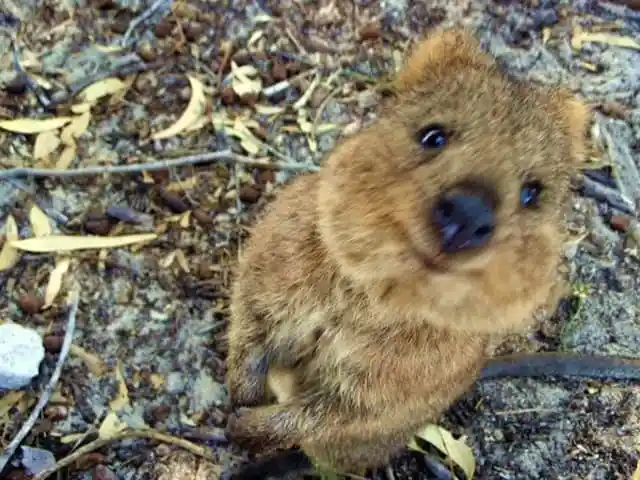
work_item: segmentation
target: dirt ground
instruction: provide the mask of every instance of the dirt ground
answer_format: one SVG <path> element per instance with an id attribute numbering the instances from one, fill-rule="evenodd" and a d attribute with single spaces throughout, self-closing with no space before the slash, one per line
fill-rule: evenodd
<path id="1" fill-rule="evenodd" d="M 566 268 L 574 293 L 525 337 L 510 340 L 502 350 L 564 350 L 633 357 L 640 356 L 639 263 L 634 203 L 640 199 L 640 43 L 640 12 L 607 2 L 542 0 L 481 2 L 432 0 L 335 1 L 161 0 L 1 0 L 0 5 L 0 119 L 81 116 L 82 89 L 109 77 L 120 77 L 120 87 L 95 102 L 68 137 L 61 128 L 27 134 L 0 129 L 0 167 L 75 168 L 135 164 L 229 149 L 241 155 L 280 166 L 257 168 L 249 163 L 217 162 L 123 175 L 0 177 L 0 221 L 7 237 L 7 223 L 15 219 L 21 239 L 35 235 L 30 221 L 33 204 L 48 216 L 54 233 L 72 235 L 119 235 L 156 232 L 154 240 L 123 247 L 74 250 L 52 307 L 42 308 L 58 258 L 52 253 L 24 253 L 16 264 L 0 273 L 0 318 L 37 329 L 45 338 L 47 354 L 41 375 L 23 392 L 0 392 L 0 446 L 6 446 L 28 416 L 55 366 L 66 327 L 65 293 L 79 285 L 80 301 L 72 348 L 53 396 L 22 444 L 53 452 L 57 461 L 119 426 L 149 427 L 208 449 L 192 456 L 179 450 L 174 441 L 154 442 L 138 438 L 109 442 L 49 477 L 79 479 L 216 478 L 244 456 L 221 441 L 226 418 L 225 333 L 230 273 L 251 221 L 290 176 L 318 165 L 340 135 L 349 135 L 375 116 L 377 99 L 374 89 L 397 66 L 408 43 L 437 24 L 462 22 L 476 28 L 483 42 L 514 75 L 542 84 L 564 83 L 599 111 L 592 158 L 604 174 L 617 173 L 605 201 L 587 187 L 577 190 L 567 223 L 576 239 L 566 249 Z M 466 435 L 477 461 L 476 479 L 631 479 L 640 458 L 640 385 L 594 381 L 521 379 L 482 382 L 449 411 L 441 424 L 456 435 Z M 205 105 L 190 132 L 154 139 L 152 135 L 172 125 L 188 107 L 196 89 L 204 95 Z M 421 472 L 421 456 L 407 453 L 374 477 L 382 479 L 433 478 Z M 17 456 L 0 475 L 8 479 L 32 478 Z M 169 470 L 179 464 L 190 474 Z M 620 206 L 620 196 L 632 201 Z"/>

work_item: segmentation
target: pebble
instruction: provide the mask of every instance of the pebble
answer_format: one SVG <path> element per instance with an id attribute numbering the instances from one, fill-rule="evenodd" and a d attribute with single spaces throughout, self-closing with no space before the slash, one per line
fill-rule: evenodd
<path id="1" fill-rule="evenodd" d="M 0 326 L 0 389 L 17 389 L 26 386 L 39 372 L 39 366 L 44 357 L 45 351 L 41 337 L 36 331 L 14 323 L 5 323 Z"/>
<path id="2" fill-rule="evenodd" d="M 36 314 L 41 310 L 45 303 L 44 297 L 38 295 L 32 294 L 25 294 L 19 299 L 18 304 L 19 308 L 24 312 L 28 314 Z"/>
<path id="3" fill-rule="evenodd" d="M 174 394 L 179 394 L 183 392 L 185 388 L 184 374 L 181 372 L 172 372 L 167 375 L 166 381 L 166 389 L 167 393 Z"/>

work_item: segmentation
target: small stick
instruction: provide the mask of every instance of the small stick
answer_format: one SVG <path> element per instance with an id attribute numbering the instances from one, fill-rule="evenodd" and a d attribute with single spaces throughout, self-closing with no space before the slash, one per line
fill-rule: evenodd
<path id="1" fill-rule="evenodd" d="M 66 331 L 60 353 L 53 373 L 39 400 L 24 424 L 6 448 L 0 458 L 0 471 L 4 468 L 6 464 L 11 458 L 20 444 L 31 430 L 38 419 L 39 415 L 46 405 L 57 384 L 62 371 L 62 367 L 67 356 L 71 345 L 76 322 L 76 317 L 78 305 L 78 294 L 76 290 L 72 295 L 71 305 L 69 311 L 67 322 Z"/>
<path id="2" fill-rule="evenodd" d="M 44 480 L 59 470 L 72 464 L 83 456 L 101 448 L 109 443 L 130 438 L 146 438 L 178 446 L 196 455 L 209 460 L 214 459 L 214 452 L 207 447 L 198 445 L 183 439 L 152 430 L 134 429 L 126 429 L 106 438 L 99 438 L 85 445 L 59 461 L 53 466 L 44 470 L 34 477 L 33 480 Z"/>
<path id="3" fill-rule="evenodd" d="M 139 164 L 93 167 L 64 170 L 32 168 L 12 168 L 0 172 L 0 180 L 22 177 L 52 177 L 63 178 L 107 174 L 123 174 L 138 173 L 142 171 L 154 171 L 168 169 L 175 167 L 200 164 L 215 161 L 219 161 L 247 165 L 255 168 L 259 168 L 300 172 L 312 172 L 320 169 L 315 165 L 276 162 L 268 163 L 257 161 L 249 157 L 236 154 L 229 150 L 194 155 Z"/>
<path id="4" fill-rule="evenodd" d="M 619 193 L 611 188 L 593 180 L 587 176 L 583 176 L 581 183 L 578 187 L 578 190 L 580 194 L 608 204 L 613 208 L 630 215 L 635 215 L 633 204 Z"/>
<path id="5" fill-rule="evenodd" d="M 151 17 L 164 4 L 171 4 L 173 0 L 157 0 L 139 16 L 134 19 L 130 24 L 122 39 L 120 43 L 123 47 L 127 46 L 130 37 L 135 29 L 142 23 Z"/>

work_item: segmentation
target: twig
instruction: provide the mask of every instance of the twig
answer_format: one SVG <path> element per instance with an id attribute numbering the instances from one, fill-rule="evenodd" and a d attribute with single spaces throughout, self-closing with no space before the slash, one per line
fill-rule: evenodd
<path id="1" fill-rule="evenodd" d="M 584 175 L 578 188 L 579 193 L 583 196 L 593 198 L 598 201 L 605 202 L 613 208 L 630 215 L 635 215 L 633 204 L 618 192 L 608 187 L 597 182 Z"/>
<path id="2" fill-rule="evenodd" d="M 206 459 L 211 460 L 214 456 L 214 452 L 207 447 L 195 444 L 183 439 L 152 430 L 132 429 L 127 429 L 106 438 L 99 438 L 85 445 L 59 461 L 53 466 L 42 471 L 32 479 L 35 480 L 44 480 L 56 472 L 65 467 L 70 465 L 85 455 L 99 449 L 112 442 L 132 438 L 146 438 L 178 446 L 194 454 Z"/>
<path id="3" fill-rule="evenodd" d="M 135 29 L 142 23 L 148 19 L 165 3 L 170 5 L 172 2 L 172 0 L 156 0 L 153 4 L 140 15 L 131 22 L 120 43 L 125 48 L 128 44 L 129 38 Z"/>
<path id="4" fill-rule="evenodd" d="M 319 170 L 318 166 L 314 165 L 293 163 L 273 162 L 268 163 L 255 160 L 249 157 L 236 154 L 229 150 L 225 150 L 218 152 L 213 152 L 202 154 L 138 164 L 94 167 L 64 170 L 32 168 L 12 168 L 0 172 L 0 180 L 10 179 L 22 177 L 50 177 L 65 178 L 106 174 L 125 174 L 138 173 L 142 171 L 154 171 L 168 169 L 181 166 L 201 164 L 216 161 L 241 164 L 256 168 L 291 171 L 296 172 L 310 172 Z"/>
<path id="5" fill-rule="evenodd" d="M 62 347 L 53 373 L 39 400 L 24 424 L 6 448 L 0 458 L 0 472 L 13 455 L 18 447 L 33 427 L 41 412 L 48 402 L 50 397 L 53 392 L 61 374 L 63 365 L 69 352 L 75 327 L 78 304 L 78 292 L 74 291 L 72 295 L 71 304 L 69 310 L 65 334 Z"/>

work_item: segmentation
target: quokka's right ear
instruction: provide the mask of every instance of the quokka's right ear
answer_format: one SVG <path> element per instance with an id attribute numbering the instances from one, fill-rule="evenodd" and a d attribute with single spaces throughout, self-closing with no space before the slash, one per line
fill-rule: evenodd
<path id="1" fill-rule="evenodd" d="M 482 67 L 486 68 L 495 65 L 494 59 L 488 54 L 482 50 L 479 43 L 471 32 L 464 28 L 451 28 L 447 29 L 439 29 L 417 43 L 411 50 L 404 67 L 398 74 L 392 84 L 392 89 L 397 92 L 410 91 L 431 79 L 436 80 L 440 72 L 449 72 L 453 70 L 465 69 L 471 67 Z"/>

